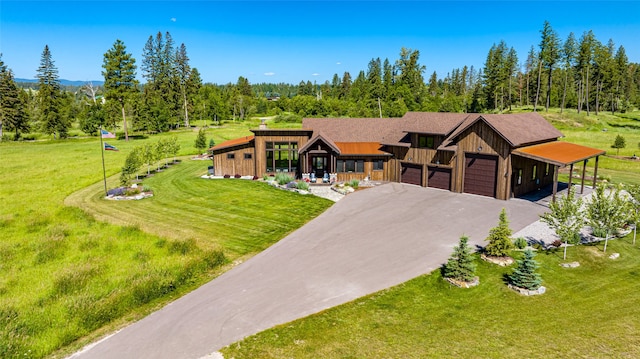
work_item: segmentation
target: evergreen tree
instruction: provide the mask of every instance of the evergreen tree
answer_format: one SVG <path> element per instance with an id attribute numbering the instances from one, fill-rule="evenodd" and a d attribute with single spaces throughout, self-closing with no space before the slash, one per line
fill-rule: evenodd
<path id="1" fill-rule="evenodd" d="M 102 74 L 105 80 L 104 84 L 105 96 L 107 100 L 119 103 L 120 110 L 123 121 L 123 127 L 126 141 L 128 141 L 128 130 L 125 106 L 132 93 L 137 91 L 138 82 L 135 78 L 136 74 L 136 69 L 135 60 L 130 53 L 126 53 L 126 48 L 123 42 L 118 39 L 111 48 L 104 54 Z"/>
<path id="2" fill-rule="evenodd" d="M 194 147 L 198 149 L 199 153 L 202 153 L 206 147 L 207 142 L 206 139 L 206 133 L 204 128 L 200 128 L 199 130 L 196 138 Z"/>
<path id="3" fill-rule="evenodd" d="M 192 70 L 189 64 L 189 58 L 187 54 L 186 47 L 183 42 L 178 49 L 175 55 L 175 61 L 177 77 L 180 89 L 182 100 L 183 113 L 184 121 L 184 126 L 189 127 L 188 94 L 188 88 L 189 82 L 191 75 Z"/>
<path id="4" fill-rule="evenodd" d="M 468 237 L 462 236 L 460 239 L 459 245 L 455 247 L 453 253 L 444 266 L 443 271 L 444 278 L 451 278 L 459 281 L 470 282 L 474 279 L 476 266 L 473 262 L 472 252 L 470 247 L 468 245 Z"/>
<path id="5" fill-rule="evenodd" d="M 613 145 L 612 143 L 611 148 L 613 148 L 617 150 L 616 156 L 617 155 L 619 155 L 619 149 L 624 148 L 626 147 L 626 143 L 625 138 L 620 135 L 617 135 L 615 139 Z"/>
<path id="6" fill-rule="evenodd" d="M 510 228 L 505 209 L 503 208 L 499 216 L 499 224 L 490 230 L 490 234 L 485 240 L 490 243 L 484 248 L 485 253 L 490 256 L 503 257 L 507 256 L 509 252 L 513 247 L 513 244 L 510 237 L 513 231 Z"/>
<path id="7" fill-rule="evenodd" d="M 414 50 L 406 48 L 402 48 L 400 52 L 400 58 L 396 63 L 397 75 L 396 73 L 397 86 L 405 88 L 400 90 L 403 93 L 404 101 L 410 111 L 419 111 L 426 91 L 426 87 L 423 75 L 426 67 L 418 62 L 420 54 L 418 50 Z"/>
<path id="8" fill-rule="evenodd" d="M 68 134 L 68 129 L 70 125 L 65 117 L 61 113 L 61 100 L 62 94 L 57 69 L 52 58 L 48 45 L 45 45 L 41 58 L 40 65 L 37 70 L 38 86 L 37 100 L 38 100 L 39 117 L 42 124 L 42 131 L 48 134 L 54 135 L 54 138 L 66 138 Z"/>
<path id="9" fill-rule="evenodd" d="M 21 133 L 29 132 L 30 128 L 28 120 L 28 116 L 25 110 L 25 105 L 21 96 L 21 92 L 18 88 L 14 80 L 12 71 L 5 66 L 0 53 L 0 141 L 2 141 L 3 131 L 3 127 L 15 133 L 14 138 L 15 140 L 19 139 Z"/>
<path id="10" fill-rule="evenodd" d="M 578 52 L 576 39 L 574 34 L 572 31 L 567 38 L 562 48 L 561 59 L 562 57 L 564 69 L 563 67 L 565 77 L 564 79 L 562 100 L 560 108 L 560 113 L 562 113 L 566 103 L 567 88 L 569 85 L 569 80 L 574 65 L 577 52 Z"/>
<path id="11" fill-rule="evenodd" d="M 558 236 L 565 244 L 563 259 L 566 259 L 567 243 L 575 244 L 579 243 L 580 239 L 579 233 L 584 224 L 584 215 L 582 212 L 582 200 L 579 198 L 575 199 L 573 192 L 570 191 L 568 195 L 564 196 L 557 200 L 551 202 L 549 206 L 550 212 L 541 215 L 541 220 L 552 228 Z"/>
<path id="12" fill-rule="evenodd" d="M 547 83 L 547 90 L 545 108 L 547 112 L 549 110 L 551 98 L 552 76 L 554 67 L 560 58 L 560 45 L 558 35 L 553 29 L 548 21 L 545 21 L 543 28 L 541 31 L 542 38 L 539 46 L 540 48 L 540 57 L 542 64 L 546 69 L 548 78 Z"/>
<path id="13" fill-rule="evenodd" d="M 542 280 L 540 274 L 536 271 L 539 267 L 538 263 L 534 259 L 535 253 L 529 249 L 524 251 L 524 256 L 521 260 L 517 260 L 517 266 L 508 277 L 511 284 L 517 287 L 529 290 L 536 290 L 541 286 Z"/>

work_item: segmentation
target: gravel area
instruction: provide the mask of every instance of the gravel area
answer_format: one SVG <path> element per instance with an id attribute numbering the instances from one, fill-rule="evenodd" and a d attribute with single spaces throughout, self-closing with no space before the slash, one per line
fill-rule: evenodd
<path id="1" fill-rule="evenodd" d="M 320 185 L 316 185 L 314 186 L 310 186 L 309 192 L 317 196 L 325 198 L 330 200 L 336 202 L 343 198 L 345 196 L 333 190 L 332 190 L 330 186 L 326 185 L 318 186 Z"/>

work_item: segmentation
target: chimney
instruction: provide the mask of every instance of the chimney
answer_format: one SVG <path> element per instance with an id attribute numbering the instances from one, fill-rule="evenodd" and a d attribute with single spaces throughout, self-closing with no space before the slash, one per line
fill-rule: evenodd
<path id="1" fill-rule="evenodd" d="M 265 118 L 261 118 L 261 122 L 259 126 L 259 129 L 262 130 L 266 130 L 267 128 L 267 126 L 265 122 L 266 119 Z"/>

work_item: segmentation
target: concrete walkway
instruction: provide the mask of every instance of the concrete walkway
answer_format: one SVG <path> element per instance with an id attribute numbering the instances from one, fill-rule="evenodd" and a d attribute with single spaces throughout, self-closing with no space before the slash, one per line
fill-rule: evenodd
<path id="1" fill-rule="evenodd" d="M 271 327 L 294 320 L 398 284 L 435 269 L 445 262 L 461 235 L 469 235 L 471 244 L 482 244 L 490 228 L 497 224 L 499 212 L 506 207 L 512 230 L 517 231 L 537 220 L 545 207 L 523 200 L 500 201 L 490 198 L 395 183 L 391 183 L 350 194 L 317 218 L 258 255 L 160 310 L 76 354 L 72 358 L 201 358 L 245 337 Z"/>

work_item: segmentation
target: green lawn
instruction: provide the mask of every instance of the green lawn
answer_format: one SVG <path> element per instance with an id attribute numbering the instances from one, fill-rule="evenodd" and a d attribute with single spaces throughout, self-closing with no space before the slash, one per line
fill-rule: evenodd
<path id="1" fill-rule="evenodd" d="M 230 267 L 231 263 L 257 253 L 320 213 L 332 203 L 327 200 L 280 191 L 257 182 L 238 180 L 205 180 L 198 177 L 206 172 L 209 161 L 194 161 L 182 156 L 182 163 L 157 174 L 143 182 L 155 191 L 155 197 L 141 201 L 119 202 L 102 200 L 102 169 L 99 139 L 88 138 L 24 143 L 0 143 L 0 319 L 0 358 L 41 358 L 61 349 L 63 354 L 142 316 L 204 283 Z M 109 140 L 120 152 L 105 152 L 105 163 L 111 184 L 117 183 L 118 173 L 129 150 L 139 144 L 156 141 L 161 136 L 177 136 L 182 148 L 180 155 L 193 154 L 197 131 L 187 130 L 129 142 Z M 217 143 L 246 134 L 250 125 L 244 123 L 207 130 Z M 68 202 L 85 209 L 64 205 Z"/>
<path id="2" fill-rule="evenodd" d="M 445 282 L 438 271 L 412 280 L 400 285 L 302 319 L 273 328 L 233 344 L 222 351 L 226 358 L 420 358 L 447 357 L 470 358 L 637 358 L 640 354 L 640 308 L 637 297 L 637 288 L 640 278 L 640 245 L 633 247 L 627 239 L 610 241 L 607 254 L 618 252 L 622 254 L 618 260 L 611 260 L 602 251 L 602 245 L 569 248 L 568 260 L 581 262 L 581 266 L 575 269 L 561 268 L 562 252 L 539 254 L 536 258 L 541 265 L 541 274 L 548 293 L 541 296 L 524 297 L 508 289 L 503 280 L 505 273 L 511 271 L 476 259 L 481 285 L 470 289 L 455 288 Z"/>

